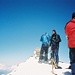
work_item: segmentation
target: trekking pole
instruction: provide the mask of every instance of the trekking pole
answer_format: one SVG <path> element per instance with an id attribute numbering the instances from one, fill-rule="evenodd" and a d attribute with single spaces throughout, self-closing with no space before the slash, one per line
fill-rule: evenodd
<path id="1" fill-rule="evenodd" d="M 53 57 L 52 57 L 51 61 L 52 65 L 52 74 L 57 75 L 54 71 L 55 65 L 55 61 Z"/>

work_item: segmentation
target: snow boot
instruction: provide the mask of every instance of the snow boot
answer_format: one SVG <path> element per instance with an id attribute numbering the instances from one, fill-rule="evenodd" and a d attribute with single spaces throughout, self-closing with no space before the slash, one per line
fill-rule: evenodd
<path id="1" fill-rule="evenodd" d="M 72 73 L 72 75 L 75 75 L 75 63 L 72 63 L 71 67 Z"/>
<path id="2" fill-rule="evenodd" d="M 71 65 L 67 68 L 70 69 L 71 69 Z"/>

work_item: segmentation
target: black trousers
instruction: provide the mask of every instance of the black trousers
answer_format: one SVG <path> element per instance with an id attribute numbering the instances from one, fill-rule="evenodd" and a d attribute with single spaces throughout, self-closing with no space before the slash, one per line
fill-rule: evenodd
<path id="1" fill-rule="evenodd" d="M 70 56 L 71 58 L 70 57 L 71 63 L 75 63 L 75 48 L 69 48 L 70 50 Z"/>
<path id="2" fill-rule="evenodd" d="M 43 58 L 43 54 L 45 51 L 45 61 L 49 60 L 48 59 L 48 45 L 46 45 L 42 44 L 41 51 L 40 52 L 40 56 L 39 60 L 42 60 Z"/>

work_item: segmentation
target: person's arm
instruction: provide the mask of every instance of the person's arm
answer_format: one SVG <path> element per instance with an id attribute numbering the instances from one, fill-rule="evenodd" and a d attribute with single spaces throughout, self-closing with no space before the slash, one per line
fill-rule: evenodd
<path id="1" fill-rule="evenodd" d="M 66 24 L 65 29 L 66 38 L 68 39 L 68 26 Z"/>
<path id="2" fill-rule="evenodd" d="M 58 37 L 58 39 L 59 37 L 58 42 L 61 42 L 61 39 L 59 34 Z"/>
<path id="3" fill-rule="evenodd" d="M 50 47 L 52 43 L 52 35 L 50 38 Z"/>
<path id="4" fill-rule="evenodd" d="M 42 41 L 42 37 L 41 35 L 40 41 Z"/>

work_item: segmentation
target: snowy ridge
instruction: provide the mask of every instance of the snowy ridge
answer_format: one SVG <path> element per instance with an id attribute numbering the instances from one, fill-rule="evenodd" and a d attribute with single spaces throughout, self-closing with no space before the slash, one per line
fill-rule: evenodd
<path id="1" fill-rule="evenodd" d="M 52 66 L 48 64 L 43 64 L 45 63 L 40 64 L 38 63 L 38 59 L 33 58 L 35 57 L 30 57 L 27 61 L 18 65 L 18 67 L 17 67 L 10 73 L 7 75 L 53 75 L 51 71 L 52 71 Z M 57 75 L 71 75 L 71 70 L 69 69 L 65 69 L 70 65 L 66 63 L 61 63 L 60 61 L 59 66 L 63 67 L 61 68 L 63 69 L 54 69 L 54 70 Z"/>

